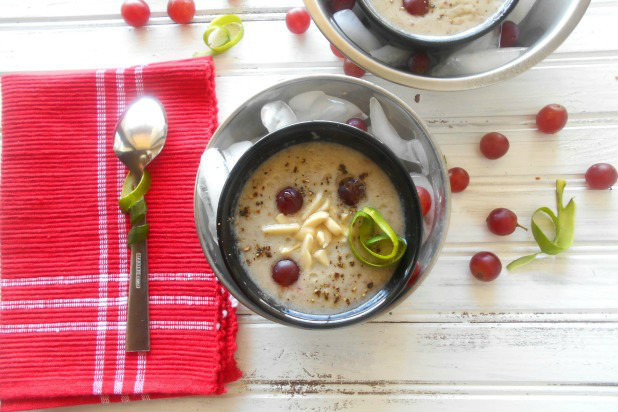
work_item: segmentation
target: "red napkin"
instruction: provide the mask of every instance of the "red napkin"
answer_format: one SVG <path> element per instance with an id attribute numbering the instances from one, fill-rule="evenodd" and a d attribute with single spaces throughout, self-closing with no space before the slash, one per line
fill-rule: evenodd
<path id="1" fill-rule="evenodd" d="M 224 392 L 224 384 L 241 377 L 233 358 L 237 325 L 231 298 L 216 280 L 200 248 L 193 220 L 193 189 L 200 156 L 218 123 L 212 59 L 205 58 L 148 65 L 125 69 L 41 74 L 13 74 L 2 77 L 3 111 L 0 220 L 1 268 L 0 340 L 0 410 L 7 411 L 98 402 L 102 403 L 168 396 L 216 394 Z M 149 247 L 151 351 L 146 354 L 125 353 L 125 331 L 129 262 L 127 217 L 119 211 L 117 203 L 126 170 L 113 154 L 114 129 L 118 118 L 135 97 L 145 93 L 159 97 L 166 110 L 170 127 L 163 153 L 149 166 L 153 184 L 146 198 L 150 225 Z"/>

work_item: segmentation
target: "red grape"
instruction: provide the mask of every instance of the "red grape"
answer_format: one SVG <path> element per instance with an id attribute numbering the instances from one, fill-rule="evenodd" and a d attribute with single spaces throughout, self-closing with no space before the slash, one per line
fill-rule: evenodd
<path id="1" fill-rule="evenodd" d="M 557 104 L 549 104 L 541 109 L 536 116 L 536 121 L 538 129 L 542 132 L 552 134 L 561 130 L 567 122 L 568 116 L 567 110 L 564 106 Z"/>
<path id="2" fill-rule="evenodd" d="M 448 170 L 451 189 L 451 192 L 456 193 L 461 192 L 467 188 L 470 179 L 468 174 L 466 170 L 459 167 L 455 167 Z"/>
<path id="3" fill-rule="evenodd" d="M 300 270 L 297 264 L 293 260 L 289 259 L 282 259 L 275 264 L 272 268 L 272 277 L 274 281 L 278 284 L 282 286 L 289 286 L 297 281 L 300 273 Z"/>
<path id="4" fill-rule="evenodd" d="M 520 33 L 517 24 L 511 21 L 506 21 L 501 25 L 500 46 L 501 48 L 508 47 L 515 47 L 518 43 Z"/>
<path id="5" fill-rule="evenodd" d="M 121 14 L 126 23 L 134 27 L 139 27 L 144 26 L 148 22 L 150 14 L 150 10 L 148 4 L 143 0 L 125 0 L 121 7 Z"/>
<path id="6" fill-rule="evenodd" d="M 300 8 L 294 8 L 288 11 L 286 15 L 286 24 L 288 28 L 292 33 L 299 34 L 305 33 L 309 27 L 311 19 L 307 11 L 303 8 L 299 7 Z"/>
<path id="7" fill-rule="evenodd" d="M 330 3 L 330 8 L 333 13 L 344 9 L 351 9 L 353 8 L 355 4 L 355 0 L 331 0 Z"/>
<path id="8" fill-rule="evenodd" d="M 614 185 L 618 178 L 618 173 L 614 167 L 607 163 L 598 163 L 589 167 L 585 175 L 586 181 L 590 189 L 608 189 Z"/>
<path id="9" fill-rule="evenodd" d="M 360 77 L 364 76 L 365 72 L 366 71 L 355 64 L 350 60 L 346 58 L 344 61 L 343 65 L 344 73 L 347 75 L 355 77 Z"/>
<path id="10" fill-rule="evenodd" d="M 351 177 L 347 177 L 340 182 L 338 189 L 338 194 L 342 201 L 349 206 L 353 206 L 357 204 L 365 195 L 365 185 L 363 181 L 357 178 Z"/>
<path id="11" fill-rule="evenodd" d="M 494 280 L 498 277 L 502 269 L 502 265 L 499 258 L 494 253 L 483 251 L 485 252 L 478 252 L 471 258 L 469 266 L 473 276 L 479 280 L 487 282 Z"/>
<path id="12" fill-rule="evenodd" d="M 417 262 L 415 266 L 414 270 L 411 276 L 411 277 L 406 285 L 406 287 L 409 287 L 413 285 L 421 274 L 421 268 L 419 263 Z"/>
<path id="13" fill-rule="evenodd" d="M 167 7 L 167 12 L 170 18 L 175 22 L 179 24 L 186 24 L 190 22 L 193 18 L 195 13 L 195 4 L 193 0 L 169 0 Z"/>
<path id="14" fill-rule="evenodd" d="M 429 10 L 429 4 L 428 0 L 403 0 L 403 6 L 409 14 L 422 16 L 426 14 Z"/>
<path id="15" fill-rule="evenodd" d="M 301 193 L 296 189 L 292 187 L 286 187 L 278 192 L 276 196 L 276 204 L 279 211 L 284 214 L 287 215 L 295 213 L 301 209 L 303 204 L 303 197 Z"/>
<path id="16" fill-rule="evenodd" d="M 335 55 L 340 58 L 345 58 L 344 54 L 340 51 L 331 43 L 330 46 L 331 50 L 333 53 Z"/>
<path id="17" fill-rule="evenodd" d="M 425 216 L 431 208 L 432 202 L 431 196 L 427 189 L 424 188 L 424 187 L 418 186 L 416 187 L 421 207 L 423 217 L 424 216 Z"/>
<path id="18" fill-rule="evenodd" d="M 367 131 L 368 129 L 367 125 L 365 121 L 359 118 L 351 118 L 346 121 L 346 124 L 353 126 L 360 129 L 364 131 Z"/>
<path id="19" fill-rule="evenodd" d="M 485 157 L 489 159 L 497 159 L 501 157 L 506 154 L 509 148 L 509 142 L 506 136 L 500 133 L 496 132 L 492 132 L 484 135 L 480 142 L 480 150 Z"/>
<path id="20" fill-rule="evenodd" d="M 411 55 L 408 61 L 408 67 L 409 71 L 415 74 L 425 74 L 428 70 L 430 65 L 430 61 L 428 55 L 423 52 L 416 52 Z"/>
<path id="21" fill-rule="evenodd" d="M 492 210 L 486 219 L 487 226 L 492 233 L 503 236 L 513 233 L 517 226 L 527 229 L 520 225 L 519 226 L 516 214 L 510 210 L 505 208 L 497 208 Z"/>

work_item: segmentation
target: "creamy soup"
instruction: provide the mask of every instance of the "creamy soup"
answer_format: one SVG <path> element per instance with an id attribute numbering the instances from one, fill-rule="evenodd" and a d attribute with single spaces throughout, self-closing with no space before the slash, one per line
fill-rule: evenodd
<path id="1" fill-rule="evenodd" d="M 360 152 L 342 145 L 322 142 L 313 142 L 294 145 L 279 152 L 261 164 L 246 183 L 240 195 L 233 224 L 244 266 L 255 283 L 276 301 L 287 307 L 306 313 L 331 314 L 345 311 L 361 304 L 376 294 L 391 278 L 397 264 L 382 268 L 368 267 L 354 256 L 347 241 L 348 227 L 355 212 L 364 206 L 370 206 L 378 210 L 397 234 L 404 234 L 404 220 L 400 197 L 388 176 L 372 161 Z M 298 277 L 287 286 L 288 278 L 275 278 L 275 267 L 288 270 L 291 261 L 295 263 Z M 340 185 L 362 185 L 363 193 L 352 200 L 340 194 Z M 292 213 L 283 214 L 279 202 L 291 208 Z M 350 207 L 346 202 L 358 201 Z M 302 196 L 302 205 L 297 201 Z"/>
<path id="2" fill-rule="evenodd" d="M 376 11 L 385 19 L 395 26 L 410 33 L 426 35 L 450 35 L 459 33 L 476 26 L 487 20 L 498 11 L 504 0 L 430 0 L 428 12 L 424 15 L 420 16 L 409 14 L 402 4 L 402 0 L 371 0 Z"/>

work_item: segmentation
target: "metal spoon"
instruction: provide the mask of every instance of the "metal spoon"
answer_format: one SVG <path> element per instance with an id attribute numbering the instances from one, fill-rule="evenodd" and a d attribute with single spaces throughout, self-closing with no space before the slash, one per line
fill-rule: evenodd
<path id="1" fill-rule="evenodd" d="M 117 124 L 113 149 L 118 158 L 128 167 L 136 183 L 140 180 L 145 168 L 161 151 L 165 143 L 168 125 L 165 111 L 161 103 L 155 97 L 145 96 L 137 99 L 130 105 Z M 130 279 L 126 331 L 126 352 L 150 351 L 148 298 L 147 257 L 147 245 L 145 240 L 140 243 L 131 245 Z M 139 225 L 146 222 L 135 222 Z"/>

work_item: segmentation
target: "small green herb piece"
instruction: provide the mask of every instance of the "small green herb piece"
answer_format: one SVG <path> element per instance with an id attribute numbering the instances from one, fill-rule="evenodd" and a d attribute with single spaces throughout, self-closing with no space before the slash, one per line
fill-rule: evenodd
<path id="1" fill-rule="evenodd" d="M 211 56 L 213 55 L 213 51 L 210 49 L 207 50 L 195 52 L 192 56 L 194 58 L 200 57 Z"/>
<path id="2" fill-rule="evenodd" d="M 143 196 L 148 192 L 151 182 L 151 178 L 148 171 L 144 170 L 141 178 L 136 186 L 133 176 L 129 172 L 124 181 L 121 196 L 118 202 L 121 210 L 126 213 L 130 213 L 130 220 L 132 227 L 129 232 L 127 241 L 129 245 L 143 242 L 147 238 L 149 231 L 149 225 L 144 223 L 147 210 L 146 203 Z"/>
<path id="3" fill-rule="evenodd" d="M 365 264 L 375 267 L 384 267 L 389 266 L 399 261 L 404 254 L 407 247 L 407 244 L 404 238 L 398 236 L 378 211 L 372 208 L 364 207 L 354 215 L 349 230 L 348 239 L 350 247 L 355 257 Z"/>
<path id="4" fill-rule="evenodd" d="M 507 267 L 508 270 L 513 270 L 517 268 L 527 264 L 535 260 L 539 253 L 535 253 L 533 254 L 524 256 L 517 259 L 508 264 Z"/>
<path id="5" fill-rule="evenodd" d="M 140 243 L 144 241 L 148 237 L 149 231 L 149 224 L 145 223 L 145 224 L 134 226 L 131 228 L 128 234 L 128 244 L 130 245 Z"/>
<path id="6" fill-rule="evenodd" d="M 209 50 L 205 52 L 199 52 L 194 54 L 194 57 L 212 55 L 222 53 L 234 46 L 241 40 L 244 34 L 244 28 L 242 24 L 242 20 L 236 15 L 228 14 L 219 17 L 213 20 L 203 34 L 203 39 Z"/>
<path id="7" fill-rule="evenodd" d="M 147 211 L 146 202 L 142 196 L 130 209 L 130 222 L 132 226 L 144 219 Z"/>
<path id="8" fill-rule="evenodd" d="M 149 172 L 145 169 L 138 184 L 134 187 L 135 183 L 132 175 L 129 172 L 124 181 L 121 196 L 118 202 L 120 208 L 123 212 L 128 213 L 131 207 L 147 193 L 150 187 L 151 179 Z"/>
<path id="9" fill-rule="evenodd" d="M 367 239 L 366 246 L 373 248 L 383 248 L 387 249 L 391 247 L 390 238 L 383 234 L 372 237 L 368 241 Z M 399 243 L 398 254 L 394 257 L 393 262 L 395 262 L 401 259 L 405 253 L 407 247 L 407 243 L 405 239 L 401 237 L 397 236 Z"/>
<path id="10" fill-rule="evenodd" d="M 550 255 L 556 255 L 566 250 L 572 246 L 574 239 L 575 219 L 576 205 L 572 198 L 567 205 L 563 207 L 563 194 L 566 183 L 564 180 L 558 179 L 556 182 L 556 192 L 557 216 L 552 210 L 547 207 L 541 207 L 534 212 L 531 219 L 531 225 L 532 233 L 541 251 L 537 253 L 519 258 L 507 265 L 507 270 L 513 270 L 530 262 L 536 258 L 539 253 L 544 253 Z M 555 237 L 551 241 L 534 220 L 543 214 L 547 216 L 551 219 L 555 229 Z"/>

